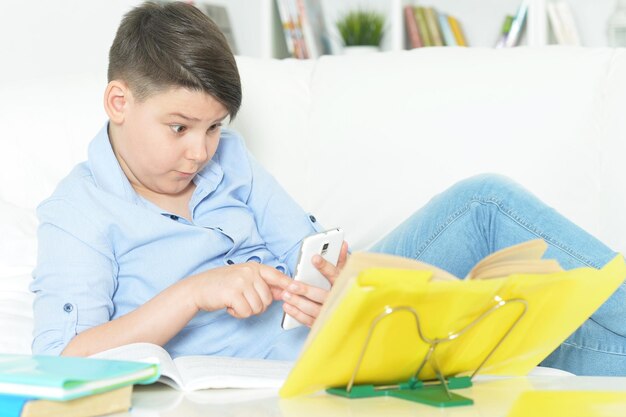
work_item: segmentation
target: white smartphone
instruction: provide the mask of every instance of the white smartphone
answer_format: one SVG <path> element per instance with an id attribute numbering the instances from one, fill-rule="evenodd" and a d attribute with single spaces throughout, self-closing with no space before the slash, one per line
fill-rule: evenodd
<path id="1" fill-rule="evenodd" d="M 312 259 L 315 254 L 320 255 L 327 261 L 337 266 L 337 264 L 344 238 L 344 233 L 342 229 L 338 228 L 311 235 L 303 239 L 297 264 L 294 276 L 294 280 L 325 289 L 330 289 L 330 283 L 326 277 L 313 265 Z M 282 322 L 282 328 L 288 330 L 299 326 L 302 324 L 291 316 L 285 313 Z"/>

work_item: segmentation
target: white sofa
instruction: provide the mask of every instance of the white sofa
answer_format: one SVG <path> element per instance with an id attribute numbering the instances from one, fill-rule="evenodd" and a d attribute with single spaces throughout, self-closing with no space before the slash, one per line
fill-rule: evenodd
<path id="1" fill-rule="evenodd" d="M 251 150 L 304 207 L 328 227 L 343 226 L 353 250 L 363 249 L 388 231 L 436 193 L 464 177 L 483 172 L 498 172 L 512 177 L 617 250 L 626 251 L 626 195 L 622 182 L 626 177 L 626 50 L 557 48 L 508 50 L 437 48 L 362 56 L 333 56 L 314 61 L 238 59 L 244 87 L 244 104 L 233 126 L 243 134 Z M 36 256 L 34 209 L 74 164 L 86 158 L 86 145 L 106 120 L 100 99 L 106 82 L 104 67 L 100 72 L 54 75 L 20 81 L 1 79 L 0 88 L 0 352 L 29 352 L 32 321 L 27 287 Z"/>

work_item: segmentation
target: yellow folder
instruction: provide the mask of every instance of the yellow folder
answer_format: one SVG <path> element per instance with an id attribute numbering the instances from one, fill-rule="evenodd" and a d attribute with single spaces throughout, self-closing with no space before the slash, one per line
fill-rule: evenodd
<path id="1" fill-rule="evenodd" d="M 548 416 L 553 417 L 621 417 L 626 414 L 626 393 L 617 391 L 554 391 L 528 391 L 521 394 L 506 417 Z"/>
<path id="2" fill-rule="evenodd" d="M 416 311 L 423 337 L 444 339 L 468 326 L 487 311 L 496 310 L 455 340 L 439 344 L 435 352 L 435 358 L 444 376 L 468 375 L 478 368 L 490 352 L 502 341 L 481 369 L 480 374 L 505 375 L 524 375 L 537 365 L 585 321 L 618 287 L 626 277 L 626 264 L 620 254 L 601 269 L 583 268 L 548 274 L 516 274 L 505 277 L 481 280 L 430 281 L 432 272 L 424 269 L 424 264 L 388 255 L 355 253 L 350 257 L 310 333 L 299 358 L 280 391 L 281 397 L 291 397 L 331 387 L 345 387 L 350 381 L 373 323 L 388 308 L 409 307 Z M 419 336 L 415 318 L 409 311 L 401 311 L 381 318 L 372 333 L 355 379 L 355 384 L 388 384 L 407 380 L 415 373 L 428 351 L 429 345 Z M 423 368 L 418 377 L 422 380 L 435 379 L 433 367 L 429 364 Z M 505 334 L 514 322 L 518 322 L 504 339 Z"/>

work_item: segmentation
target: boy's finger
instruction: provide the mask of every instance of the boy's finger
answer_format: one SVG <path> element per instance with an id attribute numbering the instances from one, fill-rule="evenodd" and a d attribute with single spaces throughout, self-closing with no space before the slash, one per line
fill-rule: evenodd
<path id="1" fill-rule="evenodd" d="M 249 289 L 243 294 L 250 308 L 250 315 L 255 315 L 260 313 L 265 310 L 265 305 L 262 300 L 256 289 Z"/>
<path id="2" fill-rule="evenodd" d="M 326 301 L 329 291 L 318 287 L 299 282 L 293 281 L 287 288 L 286 292 L 302 296 L 317 303 L 322 304 Z"/>
<path id="3" fill-rule="evenodd" d="M 282 273 L 276 269 L 272 267 L 264 265 L 260 265 L 259 274 L 264 281 L 271 286 L 279 287 L 280 288 L 285 289 L 292 281 L 290 277 Z"/>
<path id="4" fill-rule="evenodd" d="M 337 265 L 338 272 L 341 272 L 347 261 L 348 255 L 349 246 L 347 242 L 345 240 L 343 241 Z"/>
<path id="5" fill-rule="evenodd" d="M 313 317 L 307 315 L 295 307 L 289 304 L 283 304 L 283 308 L 286 313 L 290 315 L 294 318 L 299 322 L 311 328 L 315 320 Z"/>
<path id="6" fill-rule="evenodd" d="M 256 280 L 258 281 L 254 281 L 253 286 L 263 304 L 264 309 L 271 304 L 274 298 L 270 287 L 265 282 L 261 280 Z"/>
<path id="7" fill-rule="evenodd" d="M 312 259 L 313 264 L 329 281 L 332 284 L 338 274 L 338 268 L 331 263 L 327 261 L 320 255 L 315 255 Z"/>
<path id="8" fill-rule="evenodd" d="M 311 317 L 316 317 L 319 315 L 321 308 L 321 304 L 316 303 L 306 298 L 289 292 L 285 292 L 283 296 L 283 300 L 288 304 L 295 307 L 302 312 Z"/>
<path id="9" fill-rule="evenodd" d="M 231 304 L 228 308 L 229 312 L 232 311 L 231 315 L 236 318 L 244 318 L 248 317 L 252 314 L 252 310 L 245 297 L 243 296 L 239 296 L 232 300 Z"/>

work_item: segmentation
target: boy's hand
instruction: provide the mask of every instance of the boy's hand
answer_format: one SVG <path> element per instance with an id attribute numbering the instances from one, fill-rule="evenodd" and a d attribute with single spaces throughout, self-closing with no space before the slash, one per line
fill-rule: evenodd
<path id="1" fill-rule="evenodd" d="M 289 277 L 272 267 L 254 262 L 227 266 L 213 269 L 195 276 L 197 285 L 194 300 L 196 307 L 200 310 L 213 311 L 225 308 L 229 314 L 236 318 L 244 318 L 263 313 L 272 302 L 279 299 L 282 293 L 292 281 Z"/>
<path id="2" fill-rule="evenodd" d="M 329 291 L 300 282 L 292 281 L 282 294 L 283 303 L 283 310 L 301 323 L 310 327 L 318 316 L 322 306 L 328 297 Z M 344 240 L 336 267 L 317 254 L 312 260 L 314 265 L 329 281 L 333 285 L 337 277 L 345 265 L 348 253 L 348 244 Z"/>

